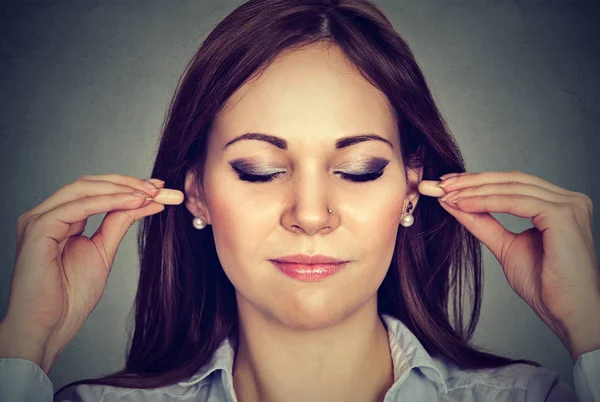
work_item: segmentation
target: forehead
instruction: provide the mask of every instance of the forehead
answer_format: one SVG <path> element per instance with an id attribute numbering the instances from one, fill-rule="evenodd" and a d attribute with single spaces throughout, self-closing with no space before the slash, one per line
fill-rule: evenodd
<path id="1" fill-rule="evenodd" d="M 397 131 L 392 110 L 385 95 L 361 76 L 354 66 L 346 59 L 339 48 L 320 45 L 283 53 L 255 79 L 244 84 L 229 98 L 213 127 L 215 139 L 221 146 L 231 139 L 247 131 L 262 131 L 287 138 L 291 143 L 306 141 L 313 142 L 322 139 L 330 139 L 367 131 L 376 133 L 397 144 Z"/>

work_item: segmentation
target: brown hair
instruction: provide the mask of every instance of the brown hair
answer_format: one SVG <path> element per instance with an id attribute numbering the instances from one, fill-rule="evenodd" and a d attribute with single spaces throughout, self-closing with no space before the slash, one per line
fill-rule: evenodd
<path id="1" fill-rule="evenodd" d="M 366 79 L 387 96 L 399 125 L 401 152 L 407 168 L 423 167 L 423 179 L 434 180 L 448 172 L 465 172 L 463 157 L 433 99 L 424 77 L 409 47 L 378 7 L 365 0 L 254 0 L 242 4 L 221 21 L 207 37 L 185 69 L 169 108 L 151 176 L 166 180 L 166 187 L 183 190 L 186 173 L 193 172 L 201 192 L 207 140 L 213 122 L 225 102 L 243 83 L 259 74 L 280 54 L 315 44 L 338 46 Z M 138 242 L 141 269 L 135 303 L 135 327 L 124 369 L 102 377 L 76 381 L 61 388 L 81 384 L 102 384 L 131 388 L 154 388 L 169 385 L 188 378 L 207 362 L 225 337 L 237 340 L 237 311 L 234 288 L 222 270 L 216 251 L 211 226 L 199 231 L 193 228 L 189 211 L 182 204 L 145 218 L 139 223 Z M 529 360 L 516 360 L 492 354 L 469 344 L 480 315 L 483 276 L 480 242 L 439 205 L 435 197 L 421 197 L 412 228 L 398 231 L 394 254 L 387 274 L 378 291 L 378 310 L 401 320 L 418 338 L 430 354 L 440 356 L 464 369 L 490 368 L 516 363 L 541 365 Z M 467 326 L 463 325 L 463 303 L 468 302 L 472 308 Z M 452 294 L 452 312 L 448 308 Z"/>

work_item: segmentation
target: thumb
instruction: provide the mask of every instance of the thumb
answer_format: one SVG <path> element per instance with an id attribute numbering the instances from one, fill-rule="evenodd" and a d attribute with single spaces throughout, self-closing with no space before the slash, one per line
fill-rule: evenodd
<path id="1" fill-rule="evenodd" d="M 504 245 L 509 238 L 514 237 L 514 233 L 508 230 L 496 219 L 489 212 L 466 212 L 454 207 L 449 206 L 448 203 L 438 200 L 443 208 L 456 218 L 459 223 L 460 223 L 489 249 L 499 262 L 502 263 L 501 259 Z"/>
<path id="2" fill-rule="evenodd" d="M 150 215 L 163 211 L 166 205 L 149 201 L 148 205 L 136 209 L 124 210 L 114 210 L 106 214 L 100 226 L 91 238 L 94 243 L 99 245 L 106 252 L 106 256 L 111 266 L 121 241 L 129 229 L 135 222 L 144 217 Z"/>

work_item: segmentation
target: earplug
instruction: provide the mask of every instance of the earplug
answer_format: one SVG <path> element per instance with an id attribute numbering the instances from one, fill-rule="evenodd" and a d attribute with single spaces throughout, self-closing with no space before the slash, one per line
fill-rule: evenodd
<path id="1" fill-rule="evenodd" d="M 168 205 L 177 205 L 182 203 L 184 199 L 184 195 L 181 191 L 177 190 L 161 188 L 156 196 L 151 200 L 157 203 Z"/>
<path id="2" fill-rule="evenodd" d="M 428 180 L 422 180 L 418 186 L 418 191 L 422 194 L 433 197 L 440 197 L 446 194 L 444 189 L 438 185 L 442 181 Z"/>

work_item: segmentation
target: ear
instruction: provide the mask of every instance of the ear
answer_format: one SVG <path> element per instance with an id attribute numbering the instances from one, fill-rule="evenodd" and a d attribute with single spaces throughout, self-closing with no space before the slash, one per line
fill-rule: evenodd
<path id="1" fill-rule="evenodd" d="M 206 203 L 202 193 L 202 189 L 198 187 L 196 177 L 189 169 L 186 173 L 184 185 L 185 206 L 194 217 L 201 216 L 205 218 L 210 225 L 211 221 L 208 213 L 208 209 L 206 207 Z"/>
<path id="2" fill-rule="evenodd" d="M 415 154 L 416 159 L 416 165 L 421 166 L 414 169 L 407 169 L 407 183 L 405 200 L 406 202 L 403 212 L 405 212 L 408 206 L 408 202 L 412 202 L 413 208 L 411 211 L 415 210 L 419 199 L 420 193 L 418 190 L 418 184 L 422 181 L 423 173 L 423 154 L 424 150 L 420 145 Z"/>
<path id="3" fill-rule="evenodd" d="M 405 212 L 408 206 L 408 202 L 412 202 L 413 207 L 412 212 L 416 209 L 420 194 L 418 190 L 418 186 L 422 179 L 423 169 L 424 168 L 420 167 L 416 169 L 407 169 L 407 183 L 405 200 L 406 204 L 404 208 L 403 212 Z"/>

